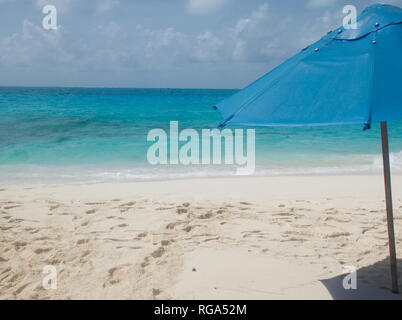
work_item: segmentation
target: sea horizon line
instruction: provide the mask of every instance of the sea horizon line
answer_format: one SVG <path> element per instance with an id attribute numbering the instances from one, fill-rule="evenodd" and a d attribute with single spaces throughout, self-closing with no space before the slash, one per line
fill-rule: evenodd
<path id="1" fill-rule="evenodd" d="M 191 88 L 169 87 L 116 87 L 111 87 L 107 86 L 103 87 L 89 86 L 28 86 L 6 85 L 0 85 L 0 88 L 26 88 L 55 89 L 109 89 L 114 90 L 112 89 L 145 90 L 211 90 L 224 91 L 222 90 L 229 91 L 235 91 L 242 90 L 239 88 Z"/>

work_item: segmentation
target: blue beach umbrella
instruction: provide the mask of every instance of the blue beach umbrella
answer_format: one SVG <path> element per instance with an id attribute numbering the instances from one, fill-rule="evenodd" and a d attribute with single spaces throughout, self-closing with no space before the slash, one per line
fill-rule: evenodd
<path id="1" fill-rule="evenodd" d="M 274 69 L 256 81 L 214 107 L 220 111 L 224 119 L 218 126 L 222 128 L 227 125 L 268 126 L 317 126 L 343 124 L 362 124 L 364 130 L 368 130 L 373 122 L 381 122 L 387 216 L 393 292 L 398 293 L 397 266 L 395 244 L 388 143 L 387 121 L 402 119 L 402 9 L 394 6 L 377 4 L 366 8 L 358 18 L 356 29 L 346 29 L 342 27 L 330 32 L 314 44 L 305 48 L 299 53 Z"/>

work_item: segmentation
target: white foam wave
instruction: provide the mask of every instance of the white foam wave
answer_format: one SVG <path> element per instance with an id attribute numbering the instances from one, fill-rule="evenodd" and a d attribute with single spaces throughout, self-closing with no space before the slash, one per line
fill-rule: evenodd
<path id="1" fill-rule="evenodd" d="M 230 177 L 236 176 L 236 166 L 182 166 L 154 167 L 148 166 L 127 168 L 127 167 L 70 166 L 57 166 L 11 165 L 7 166 L 3 165 L 0 171 L 0 184 L 15 184 L 82 183 L 127 182 L 197 178 L 220 177 Z M 340 163 L 339 165 L 313 166 L 304 165 L 302 166 L 284 166 L 262 165 L 257 166 L 254 175 L 259 176 L 304 175 L 327 175 L 368 174 L 382 174 L 382 155 L 365 155 L 361 157 L 362 161 L 354 165 Z M 390 159 L 392 174 L 402 174 L 402 151 L 390 154 Z"/>

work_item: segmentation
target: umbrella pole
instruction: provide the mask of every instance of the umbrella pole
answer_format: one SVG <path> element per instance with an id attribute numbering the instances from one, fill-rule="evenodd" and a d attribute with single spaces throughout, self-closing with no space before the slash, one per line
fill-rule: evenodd
<path id="1" fill-rule="evenodd" d="M 392 200 L 390 167 L 389 154 L 388 131 L 387 126 L 387 122 L 381 122 L 382 147 L 383 157 L 384 177 L 385 185 L 386 205 L 387 215 L 388 233 L 389 243 L 390 259 L 392 282 L 392 293 L 399 293 L 398 284 L 397 264 L 396 255 L 396 251 L 394 230 L 393 211 Z"/>

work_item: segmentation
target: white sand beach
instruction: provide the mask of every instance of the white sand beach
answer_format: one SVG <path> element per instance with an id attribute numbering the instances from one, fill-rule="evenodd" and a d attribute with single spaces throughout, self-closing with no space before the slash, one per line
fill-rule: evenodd
<path id="1" fill-rule="evenodd" d="M 131 183 L 53 186 L 0 186 L 0 299 L 298 299 L 401 298 L 390 293 L 390 274 L 388 260 L 388 245 L 383 183 L 383 176 L 315 176 L 207 179 Z M 395 226 L 398 254 L 402 258 L 402 176 L 393 176 Z M 344 266 L 355 266 L 357 270 L 358 290 L 347 291 L 342 288 L 343 270 Z M 57 290 L 45 290 L 42 285 L 44 265 L 54 265 L 57 271 Z M 402 271 L 402 260 L 398 262 Z"/>

